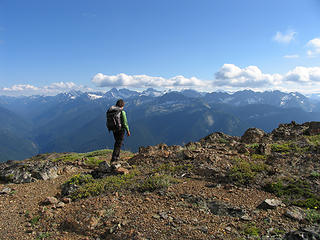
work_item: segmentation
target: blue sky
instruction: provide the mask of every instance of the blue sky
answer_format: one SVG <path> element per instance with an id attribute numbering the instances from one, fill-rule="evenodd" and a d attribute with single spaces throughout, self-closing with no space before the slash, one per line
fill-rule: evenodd
<path id="1" fill-rule="evenodd" d="M 299 91 L 305 93 L 320 93 L 320 0 L 160 0 L 63 0 L 0 0 L 0 94 L 15 95 L 52 94 L 73 89 L 84 90 L 107 90 L 113 87 L 119 88 L 142 89 L 149 87 L 160 89 L 181 89 L 188 88 L 205 91 L 253 89 L 258 91 L 267 90 Z"/>

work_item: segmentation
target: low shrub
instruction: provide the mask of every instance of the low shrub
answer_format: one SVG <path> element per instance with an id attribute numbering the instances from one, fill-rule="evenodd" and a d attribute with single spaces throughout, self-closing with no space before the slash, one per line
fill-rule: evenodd
<path id="1" fill-rule="evenodd" d="M 251 182 L 255 177 L 257 173 L 264 171 L 268 169 L 267 165 L 262 162 L 250 162 L 246 160 L 239 158 L 238 158 L 234 160 L 234 164 L 233 165 L 229 171 L 229 177 L 233 180 L 238 182 L 242 184 L 247 184 Z"/>
<path id="2" fill-rule="evenodd" d="M 177 180 L 168 175 L 153 175 L 155 176 L 150 176 L 145 179 L 139 184 L 138 189 L 139 191 L 144 192 L 148 191 L 151 192 L 157 190 L 164 189 L 170 186 L 172 182 L 173 183 L 178 181 Z"/>
<path id="3" fill-rule="evenodd" d="M 299 180 L 293 181 L 295 180 L 288 180 L 287 182 L 281 181 L 283 180 L 279 180 L 273 183 L 270 183 L 265 186 L 265 190 L 274 194 L 279 197 L 281 197 L 285 201 L 290 204 L 302 207 L 310 208 L 319 207 L 320 205 L 320 196 L 316 194 L 314 194 L 312 189 L 311 188 L 310 184 L 305 181 Z"/>

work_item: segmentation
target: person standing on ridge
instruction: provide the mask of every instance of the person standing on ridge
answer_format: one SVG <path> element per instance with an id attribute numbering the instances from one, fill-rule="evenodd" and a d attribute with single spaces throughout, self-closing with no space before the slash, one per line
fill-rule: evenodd
<path id="1" fill-rule="evenodd" d="M 110 163 L 111 164 L 118 161 L 120 157 L 120 151 L 124 138 L 125 130 L 127 134 L 127 136 L 131 136 L 128 123 L 126 115 L 126 112 L 123 110 L 125 103 L 122 99 L 117 100 L 117 101 L 115 106 L 111 106 L 108 110 L 106 116 L 107 114 L 107 126 L 108 130 L 113 132 L 113 135 L 115 140 L 114 147 L 111 160 Z"/>

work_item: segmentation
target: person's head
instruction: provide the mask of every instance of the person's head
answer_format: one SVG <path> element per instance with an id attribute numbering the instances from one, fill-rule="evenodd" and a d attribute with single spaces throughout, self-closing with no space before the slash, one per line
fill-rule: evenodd
<path id="1" fill-rule="evenodd" d="M 123 100 L 121 99 L 119 99 L 118 101 L 117 99 L 116 106 L 121 108 L 124 107 L 125 104 Z"/>

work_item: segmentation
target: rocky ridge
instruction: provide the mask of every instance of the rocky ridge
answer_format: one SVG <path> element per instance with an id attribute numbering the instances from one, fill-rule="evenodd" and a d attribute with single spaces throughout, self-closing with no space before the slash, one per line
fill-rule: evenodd
<path id="1" fill-rule="evenodd" d="M 239 138 L 220 133 L 213 133 L 195 142 L 191 142 L 183 146 L 169 146 L 162 144 L 140 148 L 138 153 L 134 154 L 123 152 L 119 163 L 112 167 L 108 163 L 110 151 L 98 151 L 84 154 L 62 153 L 39 155 L 21 162 L 8 162 L 0 165 L 0 195 L 2 218 L 0 228 L 2 239 L 189 239 L 320 239 L 320 213 L 318 209 L 320 205 L 320 122 L 309 122 L 302 124 L 293 123 L 281 124 L 269 134 L 257 128 L 250 128 Z M 15 232 L 9 231 L 3 223 L 6 215 L 10 221 L 20 221 L 23 227 L 17 227 Z M 30 206 L 22 204 L 22 199 L 28 199 L 31 191 L 39 196 L 34 201 L 30 201 Z M 51 190 L 40 194 L 42 189 L 49 187 L 47 183 L 52 183 Z M 16 214 L 18 218 L 11 218 Z"/>

